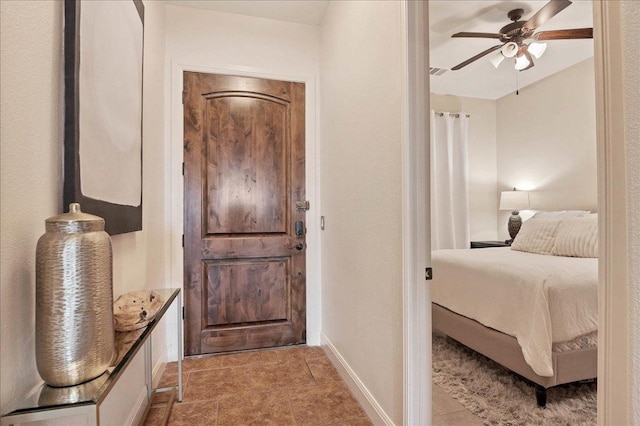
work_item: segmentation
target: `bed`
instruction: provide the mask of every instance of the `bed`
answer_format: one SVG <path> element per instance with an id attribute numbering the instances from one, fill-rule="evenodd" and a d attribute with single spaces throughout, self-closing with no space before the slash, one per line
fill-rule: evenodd
<path id="1" fill-rule="evenodd" d="M 535 217 L 524 223 L 512 247 L 433 251 L 432 259 L 434 275 L 431 287 L 433 328 L 493 360 L 534 383 L 538 405 L 545 407 L 549 387 L 571 382 L 595 379 L 597 375 L 597 303 L 598 281 L 597 246 L 597 217 L 589 214 L 579 217 Z"/>

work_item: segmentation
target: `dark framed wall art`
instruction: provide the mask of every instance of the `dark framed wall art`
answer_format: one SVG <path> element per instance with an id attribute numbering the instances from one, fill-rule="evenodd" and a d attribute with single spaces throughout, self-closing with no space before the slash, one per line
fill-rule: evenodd
<path id="1" fill-rule="evenodd" d="M 82 0 L 65 0 L 65 49 L 64 201 L 65 206 L 73 202 L 80 202 L 83 211 L 104 218 L 106 231 L 112 235 L 142 230 L 142 97 L 144 8 L 141 0 L 108 1 Z"/>

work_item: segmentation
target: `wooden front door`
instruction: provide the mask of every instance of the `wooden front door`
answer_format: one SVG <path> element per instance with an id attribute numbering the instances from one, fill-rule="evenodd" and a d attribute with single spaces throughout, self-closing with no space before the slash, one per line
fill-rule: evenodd
<path id="1" fill-rule="evenodd" d="M 246 77 L 184 72 L 184 207 L 185 355 L 192 355 L 305 343 L 306 335 L 305 210 L 296 208 L 296 203 L 305 201 L 304 84 Z"/>

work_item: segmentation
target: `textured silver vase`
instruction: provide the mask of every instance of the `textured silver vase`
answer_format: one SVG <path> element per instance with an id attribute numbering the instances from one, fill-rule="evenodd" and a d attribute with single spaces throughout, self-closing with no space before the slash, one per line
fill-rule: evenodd
<path id="1" fill-rule="evenodd" d="M 109 367 L 114 351 L 113 299 L 112 280 L 112 252 L 110 236 L 104 231 L 104 220 L 98 216 L 82 213 L 79 204 L 74 203 L 69 206 L 69 212 L 46 220 L 46 232 L 38 241 L 36 255 L 36 360 L 39 373 L 48 385 L 56 387 L 77 385 L 100 376 Z"/>

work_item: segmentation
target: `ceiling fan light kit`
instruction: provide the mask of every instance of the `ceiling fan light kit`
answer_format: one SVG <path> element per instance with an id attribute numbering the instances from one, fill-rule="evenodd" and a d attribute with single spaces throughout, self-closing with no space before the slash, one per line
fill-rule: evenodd
<path id="1" fill-rule="evenodd" d="M 539 40 L 553 40 L 584 39 L 593 38 L 593 28 L 588 28 L 542 31 L 535 33 L 536 29 L 573 3 L 569 0 L 551 0 L 527 21 L 520 20 L 524 13 L 524 9 L 514 9 L 508 12 L 508 17 L 512 22 L 501 28 L 498 33 L 466 32 L 453 33 L 452 38 L 481 38 L 498 39 L 502 44 L 494 46 L 474 56 L 451 68 L 453 70 L 458 70 L 495 51 L 500 50 L 490 60 L 491 64 L 497 68 L 505 57 L 510 58 L 515 57 L 515 70 L 524 71 L 534 67 L 533 57 L 539 59 L 545 52 L 547 45 Z M 525 40 L 534 40 L 528 44 L 525 44 Z"/>

